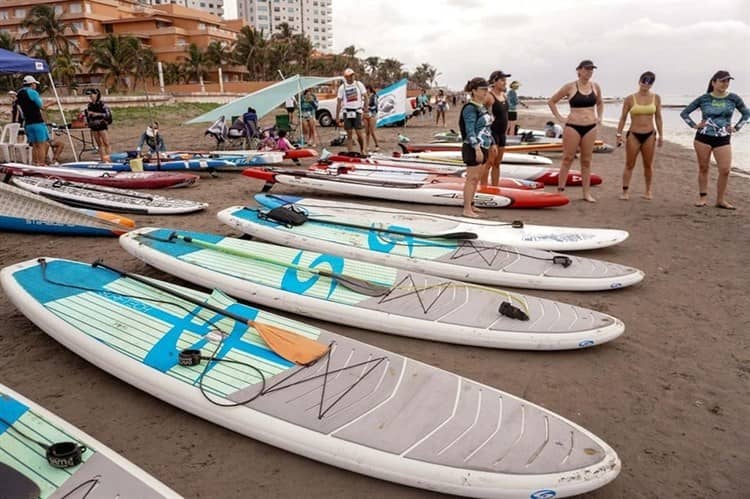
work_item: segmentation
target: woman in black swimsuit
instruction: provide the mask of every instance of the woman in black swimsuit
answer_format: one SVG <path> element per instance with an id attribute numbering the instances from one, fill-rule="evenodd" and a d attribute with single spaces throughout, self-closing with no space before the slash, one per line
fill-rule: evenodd
<path id="1" fill-rule="evenodd" d="M 512 76 L 499 70 L 493 72 L 490 76 L 488 82 L 491 85 L 484 103 L 485 107 L 490 110 L 493 116 L 493 121 L 491 125 L 491 130 L 494 142 L 490 149 L 488 160 L 480 182 L 482 186 L 487 186 L 491 176 L 491 185 L 498 186 L 500 177 L 500 167 L 506 143 L 506 135 L 508 124 L 508 104 L 505 93 L 506 87 L 506 78 Z"/>
<path id="2" fill-rule="evenodd" d="M 603 111 L 602 93 L 599 85 L 590 80 L 596 67 L 591 60 L 584 60 L 576 67 L 578 78 L 575 82 L 567 83 L 554 94 L 548 101 L 550 109 L 559 122 L 564 124 L 563 143 L 563 157 L 558 180 L 558 191 L 564 191 L 570 167 L 579 148 L 582 175 L 583 199 L 592 203 L 596 201 L 590 193 L 590 178 L 593 150 L 597 134 L 597 127 L 601 122 Z M 556 106 L 563 97 L 567 97 L 570 107 L 570 113 L 567 118 L 563 118 Z"/>

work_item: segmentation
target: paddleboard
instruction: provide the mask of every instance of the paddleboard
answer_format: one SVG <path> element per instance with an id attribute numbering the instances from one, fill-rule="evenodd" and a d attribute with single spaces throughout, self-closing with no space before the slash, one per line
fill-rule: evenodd
<path id="1" fill-rule="evenodd" d="M 246 169 L 242 175 L 266 181 L 267 186 L 275 183 L 326 192 L 415 203 L 457 206 L 463 206 L 463 183 L 447 183 L 439 182 L 427 184 L 381 181 L 377 183 L 372 181 L 364 181 L 356 176 L 300 170 L 287 173 L 256 169 Z M 511 189 L 487 186 L 478 188 L 474 198 L 474 205 L 484 208 L 537 208 L 561 206 L 569 202 L 568 198 L 561 194 L 531 190 Z"/>
<path id="2" fill-rule="evenodd" d="M 322 161 L 338 162 L 354 164 L 387 166 L 390 167 L 408 169 L 418 171 L 426 171 L 438 174 L 453 175 L 462 174 L 466 169 L 465 165 L 442 162 L 413 161 L 382 155 L 372 155 L 365 157 L 358 157 L 343 155 L 327 155 Z"/>
<path id="3" fill-rule="evenodd" d="M 229 161 L 222 159 L 198 158 L 199 159 L 176 160 L 166 160 L 159 163 L 155 161 L 142 163 L 144 171 L 162 171 L 166 172 L 175 171 L 203 171 L 218 170 L 224 168 L 236 168 L 235 164 Z M 116 171 L 131 171 L 131 167 L 128 163 L 85 161 L 62 163 L 59 167 L 78 169 L 86 169 Z"/>
<path id="4" fill-rule="evenodd" d="M 606 342 L 619 336 L 624 330 L 622 322 L 608 315 L 577 307 L 510 292 L 336 256 L 204 233 L 177 231 L 177 236 L 187 236 L 212 246 L 171 238 L 172 230 L 151 228 L 120 238 L 120 244 L 130 254 L 159 269 L 204 287 L 224 289 L 230 295 L 267 306 L 281 307 L 290 312 L 377 331 L 438 341 L 496 348 L 541 349 L 576 349 Z M 365 280 L 374 284 L 381 296 L 372 297 L 355 282 L 310 273 L 312 268 Z M 503 301 L 519 308 L 531 319 L 523 320 L 500 313 Z M 229 218 L 221 220 L 237 228 Z"/>
<path id="5" fill-rule="evenodd" d="M 171 198 L 134 191 L 40 177 L 15 177 L 10 180 L 15 186 L 67 205 L 82 208 L 105 209 L 121 213 L 127 213 L 161 215 L 184 214 L 196 212 L 207 208 L 209 204 L 187 200 Z"/>
<path id="6" fill-rule="evenodd" d="M 455 237 L 452 235 L 463 233 L 475 234 L 477 239 L 489 242 L 544 250 L 568 252 L 601 248 L 616 245 L 626 240 L 629 235 L 627 231 L 610 229 L 531 225 L 523 222 L 518 223 L 481 219 L 475 219 L 370 205 L 362 203 L 350 203 L 338 200 L 330 200 L 275 194 L 258 194 L 254 197 L 259 204 L 266 205 L 276 200 L 284 204 L 292 203 L 302 208 L 312 217 L 328 220 L 338 223 L 358 226 L 365 225 L 376 227 L 407 227 L 412 233 L 426 235 L 433 237 Z"/>
<path id="7" fill-rule="evenodd" d="M 453 151 L 461 152 L 462 142 L 442 142 L 440 143 L 399 143 L 399 145 L 405 152 L 414 153 L 422 152 Z M 558 152 L 563 150 L 562 142 L 556 143 L 530 143 L 515 145 L 506 145 L 505 151 L 509 153 L 532 152 L 551 151 Z M 594 146 L 600 146 L 604 145 L 603 141 L 597 140 Z"/>
<path id="8" fill-rule="evenodd" d="M 486 498 L 564 497 L 594 490 L 615 479 L 622 466 L 615 451 L 594 434 L 542 407 L 499 390 L 387 351 L 238 303 L 217 290 L 209 295 L 153 279 L 143 282 L 114 271 L 81 263 L 49 258 L 43 271 L 37 259 L 4 268 L 0 276 L 5 293 L 21 312 L 57 341 L 98 367 L 148 393 L 190 413 L 241 434 L 321 462 L 385 480 L 453 495 Z M 273 352 L 256 329 L 282 328 L 288 335 L 303 335 L 328 353 L 309 365 L 295 365 Z M 195 366 L 180 365 L 178 357 L 184 349 L 196 350 L 210 359 Z M 45 278 L 61 284 L 48 285 Z M 253 328 L 243 320 L 252 319 Z"/>
<path id="9" fill-rule="evenodd" d="M 44 197 L 5 183 L 0 182 L 0 231 L 86 236 L 119 236 L 136 226 L 132 220 L 111 213 L 85 209 L 75 209 L 48 199 Z"/>
<path id="10" fill-rule="evenodd" d="M 9 499 L 98 498 L 126 497 L 144 499 L 177 498 L 181 496 L 115 452 L 85 433 L 7 387 L 0 384 L 0 497 Z M 66 468 L 54 467 L 47 458 L 49 452 L 57 466 L 72 464 Z"/>
<path id="11" fill-rule="evenodd" d="M 404 153 L 399 156 L 405 159 L 420 159 L 430 161 L 434 161 L 453 162 L 463 164 L 460 148 L 458 151 L 437 151 Z M 501 161 L 501 166 L 522 164 L 523 165 L 545 166 L 553 164 L 552 159 L 543 156 L 505 152 Z"/>
<path id="12" fill-rule="evenodd" d="M 601 291 L 618 289 L 636 284 L 644 278 L 643 272 L 634 268 L 599 260 L 489 242 L 478 239 L 420 237 L 409 223 L 396 225 L 360 227 L 338 223 L 325 217 L 313 217 L 302 224 L 293 226 L 276 221 L 265 215 L 269 211 L 236 206 L 224 210 L 218 215 L 221 220 L 251 236 L 276 244 L 337 255 L 384 265 L 481 284 L 532 289 L 575 291 Z M 263 206 L 270 209 L 285 205 L 284 201 L 274 197 L 262 196 L 255 199 Z"/>
<path id="13" fill-rule="evenodd" d="M 0 171 L 13 173 L 15 175 L 35 175 L 90 184 L 129 189 L 151 189 L 187 187 L 196 183 L 199 178 L 197 175 L 177 172 L 116 172 L 93 170 L 75 169 L 56 167 L 43 167 L 14 163 L 6 163 L 0 166 Z"/>

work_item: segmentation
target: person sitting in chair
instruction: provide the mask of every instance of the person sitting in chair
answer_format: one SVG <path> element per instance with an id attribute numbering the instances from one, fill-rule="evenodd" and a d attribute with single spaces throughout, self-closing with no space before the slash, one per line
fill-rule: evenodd
<path id="1" fill-rule="evenodd" d="M 148 155 L 153 155 L 159 152 L 165 152 L 166 150 L 165 142 L 159 132 L 159 122 L 154 122 L 149 126 L 147 127 L 145 131 L 141 136 L 136 149 L 139 155 L 142 153 L 142 149 L 144 145 L 148 146 Z"/>

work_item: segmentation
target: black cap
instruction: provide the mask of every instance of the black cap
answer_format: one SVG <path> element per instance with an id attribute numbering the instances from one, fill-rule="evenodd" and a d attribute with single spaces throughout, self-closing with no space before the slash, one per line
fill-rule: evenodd
<path id="1" fill-rule="evenodd" d="M 590 60 L 582 60 L 578 65 L 576 68 L 577 70 L 580 69 L 584 68 L 589 69 L 595 69 L 598 67 Z"/>
<path id="2" fill-rule="evenodd" d="M 491 73 L 488 80 L 490 84 L 492 84 L 500 79 L 505 78 L 511 77 L 513 75 L 504 73 L 502 70 L 496 70 Z"/>
<path id="3" fill-rule="evenodd" d="M 730 79 L 734 79 L 727 70 L 720 70 L 715 73 L 711 79 L 712 81 Z"/>
<path id="4" fill-rule="evenodd" d="M 470 92 L 475 89 L 480 88 L 488 88 L 489 86 L 488 81 L 481 77 L 476 77 L 468 81 L 464 89 L 465 92 Z"/>

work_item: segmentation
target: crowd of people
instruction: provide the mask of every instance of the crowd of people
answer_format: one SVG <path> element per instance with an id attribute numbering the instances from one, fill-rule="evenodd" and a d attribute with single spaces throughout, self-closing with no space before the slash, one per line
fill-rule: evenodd
<path id="1" fill-rule="evenodd" d="M 495 70 L 487 80 L 479 76 L 468 81 L 464 90 L 471 97 L 460 113 L 459 124 L 462 140 L 462 158 L 468 169 L 464 191 L 464 217 L 477 217 L 480 211 L 471 202 L 479 185 L 499 185 L 501 163 L 508 134 L 516 129 L 518 99 L 515 91 L 519 85 L 514 81 L 506 91 L 506 80 L 512 75 Z M 694 145 L 698 163 L 698 197 L 695 206 L 707 206 L 707 189 L 710 158 L 715 157 L 719 173 L 715 206 L 725 209 L 736 209 L 725 199 L 731 164 L 731 136 L 742 128 L 750 119 L 750 110 L 737 94 L 729 92 L 731 73 L 721 70 L 710 78 L 707 91 L 684 108 L 680 114 L 685 123 L 696 130 Z M 564 84 L 548 99 L 548 107 L 558 123 L 549 120 L 544 127 L 546 137 L 561 138 L 563 150 L 557 190 L 565 192 L 569 170 L 575 158 L 579 157 L 582 176 L 582 197 L 585 202 L 595 203 L 590 186 L 592 157 L 604 110 L 601 87 L 592 79 L 596 65 L 590 60 L 582 60 L 576 68 L 577 79 Z M 653 72 L 647 71 L 639 76 L 637 92 L 625 97 L 616 135 L 618 146 L 625 145 L 626 154 L 620 199 L 630 200 L 630 182 L 638 157 L 642 158 L 646 188 L 644 198 L 651 200 L 655 150 L 663 144 L 664 136 L 660 97 L 651 90 L 657 78 Z M 564 116 L 557 106 L 563 100 L 567 100 L 570 112 Z M 701 110 L 701 121 L 695 122 L 690 116 L 696 110 Z M 734 126 L 731 122 L 735 110 L 741 114 Z M 630 129 L 622 136 L 629 116 Z"/>

